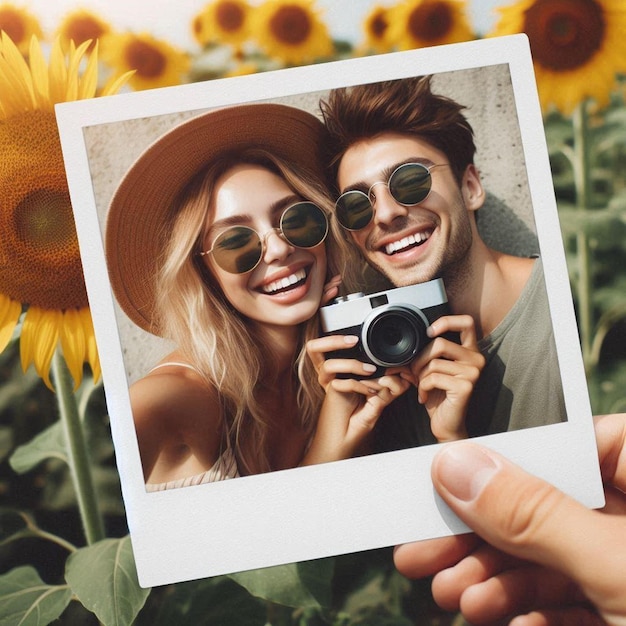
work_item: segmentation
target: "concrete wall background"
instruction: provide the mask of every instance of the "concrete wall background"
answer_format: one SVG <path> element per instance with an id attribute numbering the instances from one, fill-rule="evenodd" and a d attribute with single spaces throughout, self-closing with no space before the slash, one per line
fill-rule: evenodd
<path id="1" fill-rule="evenodd" d="M 437 74 L 433 79 L 433 90 L 449 96 L 468 107 L 465 112 L 474 129 L 477 147 L 476 163 L 488 194 L 487 202 L 480 210 L 479 227 L 486 242 L 494 248 L 517 255 L 526 255 L 538 252 L 533 213 L 529 192 L 515 101 L 512 90 L 508 64 Z M 178 123 L 203 112 L 197 110 L 86 127 L 84 131 L 97 210 L 102 230 L 105 224 L 107 207 L 116 188 L 127 169 L 149 144 Z M 143 375 L 174 346 L 137 328 L 119 308 L 116 312 L 129 384 Z M 318 113 L 318 101 L 327 92 L 314 92 L 275 100 Z"/>

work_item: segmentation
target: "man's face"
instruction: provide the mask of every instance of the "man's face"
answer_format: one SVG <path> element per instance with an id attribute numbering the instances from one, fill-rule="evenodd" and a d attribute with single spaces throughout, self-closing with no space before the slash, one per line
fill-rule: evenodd
<path id="1" fill-rule="evenodd" d="M 484 195 L 476 169 L 472 166 L 468 167 L 460 187 L 444 154 L 424 141 L 413 137 L 396 133 L 383 133 L 373 138 L 362 140 L 352 145 L 343 156 L 338 171 L 337 183 L 341 193 L 354 189 L 367 192 L 374 183 L 387 182 L 389 173 L 402 163 L 417 162 L 427 166 L 436 165 L 431 171 L 432 187 L 429 196 L 419 204 L 408 206 L 401 205 L 392 197 L 386 184 L 376 184 L 371 192 L 375 216 L 365 228 L 351 233 L 353 240 L 369 263 L 391 280 L 394 285 L 401 286 L 423 282 L 438 277 L 447 277 L 445 272 L 460 269 L 464 260 L 469 258 L 475 227 L 470 211 L 476 210 L 482 203 Z"/>

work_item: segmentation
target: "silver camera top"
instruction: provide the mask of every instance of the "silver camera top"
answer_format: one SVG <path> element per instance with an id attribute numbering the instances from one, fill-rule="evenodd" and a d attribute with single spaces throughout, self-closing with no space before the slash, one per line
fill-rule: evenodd
<path id="1" fill-rule="evenodd" d="M 330 303 L 320 309 L 321 324 L 323 331 L 327 333 L 361 324 L 369 313 L 375 308 L 389 304 L 400 304 L 411 305 L 421 309 L 437 306 L 448 302 L 443 281 L 440 277 L 424 283 L 395 288 L 367 295 L 361 292 L 357 292 L 336 298 Z"/>

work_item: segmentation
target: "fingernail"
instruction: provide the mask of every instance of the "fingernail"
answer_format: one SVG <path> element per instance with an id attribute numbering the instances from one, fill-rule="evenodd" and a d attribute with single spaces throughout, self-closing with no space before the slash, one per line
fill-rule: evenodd
<path id="1" fill-rule="evenodd" d="M 344 342 L 351 345 L 355 344 L 359 339 L 360 338 L 358 336 L 348 335 L 345 336 L 344 337 Z"/>
<path id="2" fill-rule="evenodd" d="M 432 326 L 428 326 L 426 330 L 426 333 L 428 337 L 432 338 L 435 336 L 435 332 Z"/>
<path id="3" fill-rule="evenodd" d="M 361 365 L 363 365 L 363 369 L 364 371 L 373 373 L 374 372 L 378 369 L 377 368 L 375 365 L 367 363 L 365 363 Z"/>
<path id="4" fill-rule="evenodd" d="M 488 453 L 474 444 L 466 443 L 459 444 L 450 444 L 437 454 L 434 461 L 433 470 L 439 481 L 453 497 L 465 502 L 469 502 L 475 500 L 499 468 Z"/>

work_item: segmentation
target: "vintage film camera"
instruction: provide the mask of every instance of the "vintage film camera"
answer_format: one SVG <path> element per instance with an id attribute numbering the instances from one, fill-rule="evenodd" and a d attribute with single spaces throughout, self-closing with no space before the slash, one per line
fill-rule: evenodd
<path id="1" fill-rule="evenodd" d="M 442 279 L 438 278 L 424 283 L 396 288 L 367 295 L 359 292 L 340 297 L 320 309 L 321 326 L 325 335 L 354 335 L 359 337 L 359 341 L 354 347 L 326 353 L 326 358 L 351 358 L 378 366 L 377 371 L 370 376 L 358 378 L 372 378 L 381 376 L 388 367 L 400 366 L 410 363 L 430 340 L 426 333 L 427 327 L 438 318 L 451 313 Z M 339 378 L 354 378 L 352 374 L 338 375 Z"/>

